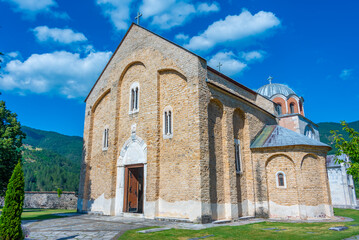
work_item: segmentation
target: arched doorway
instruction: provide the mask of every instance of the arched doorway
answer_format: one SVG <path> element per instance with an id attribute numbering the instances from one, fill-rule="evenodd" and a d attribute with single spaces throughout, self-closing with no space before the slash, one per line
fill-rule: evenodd
<path id="1" fill-rule="evenodd" d="M 123 146 L 118 159 L 117 164 L 116 194 L 115 215 L 119 215 L 124 212 L 137 213 L 145 213 L 146 193 L 147 160 L 147 146 L 144 141 L 133 133 L 131 137 L 127 140 Z"/>

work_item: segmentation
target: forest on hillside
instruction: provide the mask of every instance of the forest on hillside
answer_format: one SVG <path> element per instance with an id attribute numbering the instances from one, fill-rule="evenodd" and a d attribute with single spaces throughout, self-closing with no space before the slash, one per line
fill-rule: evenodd
<path id="1" fill-rule="evenodd" d="M 23 155 L 23 166 L 25 181 L 25 191 L 56 191 L 57 188 L 67 191 L 78 191 L 82 149 L 82 138 L 75 136 L 68 136 L 53 132 L 39 130 L 23 126 L 22 129 L 27 135 L 22 149 Z"/>
<path id="2" fill-rule="evenodd" d="M 337 153 L 336 152 L 335 144 L 333 142 L 332 135 L 330 132 L 331 130 L 335 130 L 342 134 L 345 139 L 348 139 L 348 133 L 344 131 L 343 132 L 343 127 L 340 123 L 328 122 L 323 122 L 318 124 L 320 136 L 320 141 L 329 145 L 333 148 L 332 149 L 328 154 L 328 155 L 333 154 Z M 349 127 L 354 129 L 359 132 L 359 121 L 355 121 L 355 122 L 348 123 Z"/>
<path id="3" fill-rule="evenodd" d="M 57 188 L 67 191 L 78 191 L 82 153 L 82 147 L 83 141 L 81 137 L 64 135 L 54 132 L 39 130 L 23 126 L 22 129 L 26 134 L 26 138 L 23 142 L 23 156 L 25 180 L 25 191 L 56 191 Z M 346 137 L 349 136 L 342 130 L 342 126 L 338 123 L 324 122 L 318 124 L 321 137 L 321 141 L 333 147 L 329 154 L 335 154 L 335 148 L 332 142 L 330 130 L 337 130 Z M 359 121 L 349 123 L 349 126 L 359 131 Z M 356 190 L 359 192 L 359 188 Z"/>

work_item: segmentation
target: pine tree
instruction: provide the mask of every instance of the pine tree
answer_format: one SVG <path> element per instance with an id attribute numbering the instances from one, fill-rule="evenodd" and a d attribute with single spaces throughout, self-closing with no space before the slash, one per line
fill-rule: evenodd
<path id="1" fill-rule="evenodd" d="M 14 170 L 8 184 L 5 199 L 5 205 L 2 211 L 0 222 L 0 239 L 7 240 L 13 240 L 24 239 L 21 226 L 21 215 L 23 210 L 24 194 L 24 176 L 21 162 L 19 161 Z"/>

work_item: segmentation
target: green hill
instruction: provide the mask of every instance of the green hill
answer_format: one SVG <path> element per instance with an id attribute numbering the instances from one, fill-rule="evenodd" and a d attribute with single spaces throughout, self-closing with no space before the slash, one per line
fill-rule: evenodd
<path id="1" fill-rule="evenodd" d="M 25 189 L 28 191 L 54 191 L 58 188 L 68 191 L 78 191 L 80 169 L 82 156 L 82 147 L 83 141 L 81 137 L 75 136 L 67 136 L 55 132 L 45 131 L 23 126 L 22 129 L 27 135 L 26 139 L 24 140 L 23 153 L 25 180 Z M 328 154 L 335 154 L 334 144 L 331 143 L 331 135 L 330 130 L 337 130 L 346 137 L 348 136 L 342 129 L 341 123 L 327 122 L 318 123 L 321 141 L 330 145 L 334 148 Z M 359 121 L 349 123 L 349 126 L 359 131 Z"/>
<path id="2" fill-rule="evenodd" d="M 328 144 L 329 145 L 333 148 L 328 154 L 335 154 L 336 150 L 335 148 L 335 144 L 332 143 L 332 137 L 331 139 L 332 134 L 329 132 L 332 130 L 337 130 L 340 132 L 339 133 L 343 134 L 344 138 L 347 138 L 348 136 L 349 135 L 345 132 L 344 132 L 340 123 L 328 122 L 321 122 L 323 123 L 318 123 L 320 136 L 320 140 L 324 143 Z M 359 121 L 355 121 L 355 122 L 348 123 L 348 126 L 355 129 L 357 131 L 359 131 Z"/>
<path id="3" fill-rule="evenodd" d="M 45 131 L 23 126 L 22 129 L 27 135 L 24 141 L 23 152 L 25 183 L 25 191 L 54 191 L 58 188 L 68 191 L 78 191 L 79 177 L 82 154 L 82 143 L 83 141 L 81 137 L 64 135 L 54 132 Z"/>
<path id="4" fill-rule="evenodd" d="M 40 130 L 24 126 L 23 125 L 22 129 L 26 134 L 26 138 L 23 143 L 34 147 L 41 148 L 57 153 L 65 157 L 74 162 L 81 162 L 83 138 L 76 136 L 69 136 L 61 134 L 55 132 Z"/>

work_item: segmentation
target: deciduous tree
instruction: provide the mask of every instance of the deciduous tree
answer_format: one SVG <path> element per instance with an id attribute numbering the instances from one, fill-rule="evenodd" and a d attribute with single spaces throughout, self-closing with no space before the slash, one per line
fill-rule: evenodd
<path id="1" fill-rule="evenodd" d="M 17 163 L 21 158 L 21 151 L 22 141 L 25 135 L 21 130 L 21 126 L 18 120 L 16 114 L 7 109 L 4 101 L 0 101 L 0 196 L 4 196 L 8 182 L 11 176 L 12 171 Z"/>
<path id="2" fill-rule="evenodd" d="M 354 129 L 349 127 L 347 123 L 344 121 L 342 121 L 341 124 L 343 126 L 343 130 L 349 134 L 348 139 L 345 139 L 342 134 L 339 134 L 338 131 L 331 131 L 335 144 L 336 148 L 338 149 L 336 155 L 338 156 L 344 154 L 346 154 L 349 158 L 351 162 L 347 164 L 351 166 L 347 169 L 347 173 L 351 175 L 352 175 L 355 180 L 359 180 L 359 132 L 355 131 Z M 336 160 L 340 163 L 344 163 L 344 160 Z"/>

